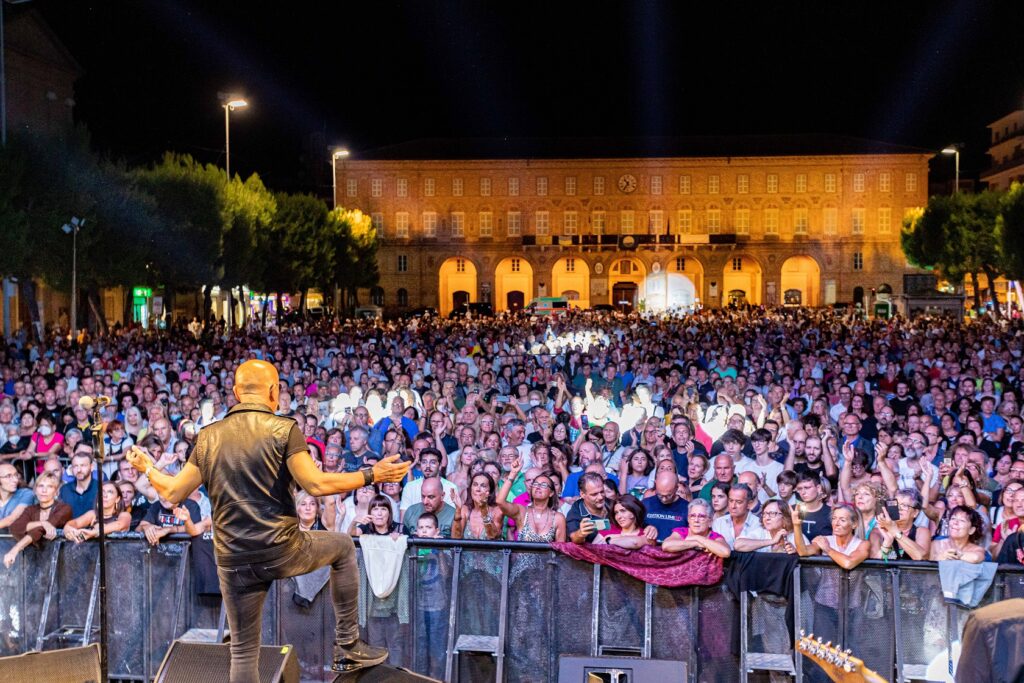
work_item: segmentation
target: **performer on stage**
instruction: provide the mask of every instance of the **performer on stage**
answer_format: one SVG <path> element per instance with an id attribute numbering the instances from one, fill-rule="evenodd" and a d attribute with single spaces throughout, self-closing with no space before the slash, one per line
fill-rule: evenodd
<path id="1" fill-rule="evenodd" d="M 368 645 L 357 637 L 358 572 L 354 544 L 348 535 L 323 531 L 300 531 L 290 488 L 294 481 L 310 494 L 318 497 L 354 490 L 374 482 L 399 482 L 406 475 L 410 464 L 398 462 L 398 455 L 383 459 L 371 468 L 349 473 L 322 473 L 311 459 L 303 434 L 293 419 L 275 415 L 279 396 L 279 376 L 273 364 L 254 359 L 241 364 L 235 374 L 234 393 L 239 402 L 223 419 L 201 430 L 190 459 L 175 477 L 156 470 L 147 453 L 134 447 L 127 456 L 132 465 L 147 476 L 159 495 L 177 505 L 204 482 L 213 506 L 214 541 L 219 578 L 231 632 L 231 683 L 252 683 L 257 680 L 263 602 L 273 580 L 307 573 L 329 563 L 332 568 L 330 584 L 336 617 L 333 670 L 343 672 L 383 663 L 388 654 L 386 649 Z"/>

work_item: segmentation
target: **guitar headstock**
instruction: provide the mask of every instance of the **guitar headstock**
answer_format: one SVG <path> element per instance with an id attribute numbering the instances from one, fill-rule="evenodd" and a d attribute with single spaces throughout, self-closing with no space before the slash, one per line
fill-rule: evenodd
<path id="1" fill-rule="evenodd" d="M 884 683 L 884 679 L 864 665 L 863 661 L 853 656 L 851 650 L 842 650 L 832 645 L 831 641 L 822 643 L 822 638 L 815 639 L 813 634 L 808 635 L 801 629 L 797 647 L 797 651 L 816 662 L 832 680 L 838 683 L 857 683 L 864 681 Z"/>

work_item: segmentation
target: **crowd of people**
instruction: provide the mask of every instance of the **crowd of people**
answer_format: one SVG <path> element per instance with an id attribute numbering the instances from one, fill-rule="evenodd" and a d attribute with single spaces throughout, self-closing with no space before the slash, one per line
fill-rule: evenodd
<path id="1" fill-rule="evenodd" d="M 101 513 L 108 533 L 138 529 L 154 545 L 170 533 L 209 534 L 210 503 L 202 488 L 180 506 L 168 504 L 123 457 L 134 444 L 148 451 L 159 470 L 174 473 L 186 462 L 199 430 L 223 417 L 232 403 L 233 369 L 250 358 L 269 360 L 281 371 L 279 412 L 298 421 L 317 466 L 326 471 L 352 471 L 396 453 L 414 462 L 405 483 L 365 487 L 348 496 L 296 496 L 296 516 L 302 529 L 326 529 L 352 534 L 612 544 L 628 548 L 656 545 L 669 553 L 693 549 L 725 557 L 736 551 L 826 556 L 847 569 L 867 559 L 1023 563 L 1020 521 L 1024 512 L 1024 329 L 1018 321 L 919 319 L 870 320 L 834 310 L 706 310 L 684 317 L 652 318 L 575 310 L 560 317 L 420 318 L 229 331 L 218 325 L 202 336 L 183 326 L 156 334 L 129 328 L 73 346 L 57 337 L 44 347 L 15 340 L 0 353 L 0 525 L 18 540 L 3 558 L 9 568 L 25 548 L 58 536 L 77 543 L 96 537 Z M 91 427 L 97 417 L 103 424 L 104 464 L 94 465 Z M 79 405 L 82 397 L 112 397 L 96 414 Z"/>

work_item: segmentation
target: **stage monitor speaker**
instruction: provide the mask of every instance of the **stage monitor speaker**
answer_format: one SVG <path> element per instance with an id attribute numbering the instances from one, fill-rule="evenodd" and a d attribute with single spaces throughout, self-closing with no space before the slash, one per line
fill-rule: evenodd
<path id="1" fill-rule="evenodd" d="M 402 668 L 383 664 L 377 666 L 339 675 L 334 679 L 334 683 L 442 683 L 438 679 L 430 678 Z"/>
<path id="2" fill-rule="evenodd" d="M 155 679 L 156 683 L 193 683 L 221 681 L 228 681 L 230 672 L 230 652 L 228 644 L 215 644 L 177 641 L 173 643 L 165 656 Z M 259 661 L 259 683 L 299 683 L 299 665 L 293 649 L 289 644 L 281 646 L 264 646 L 260 648 Z"/>
<path id="3" fill-rule="evenodd" d="M 0 681 L 7 683 L 37 683 L 42 680 L 51 683 L 98 683 L 101 679 L 99 649 L 97 643 L 85 647 L 71 648 L 30 653 L 0 658 Z"/>
<path id="4" fill-rule="evenodd" d="M 558 683 L 646 683 L 652 681 L 663 683 L 685 683 L 688 679 L 687 664 L 681 661 L 644 659 L 631 657 L 590 657 L 564 656 L 559 659 Z"/>

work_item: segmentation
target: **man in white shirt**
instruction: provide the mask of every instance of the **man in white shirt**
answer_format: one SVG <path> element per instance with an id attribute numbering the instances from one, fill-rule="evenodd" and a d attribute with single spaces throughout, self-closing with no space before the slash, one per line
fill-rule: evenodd
<path id="1" fill-rule="evenodd" d="M 728 515 L 715 520 L 712 526 L 713 530 L 721 535 L 731 548 L 735 547 L 735 538 L 748 537 L 757 529 L 761 527 L 760 521 L 751 512 L 755 502 L 754 494 L 747 485 L 738 483 L 731 487 L 728 497 Z"/>
<path id="2" fill-rule="evenodd" d="M 400 505 L 400 509 L 403 513 L 412 506 L 422 502 L 422 486 L 426 478 L 439 477 L 441 485 L 444 490 L 444 496 L 447 500 L 450 491 L 454 491 L 457 496 L 459 487 L 448 480 L 439 476 L 441 453 L 437 449 L 428 447 L 419 452 L 418 468 L 423 476 L 407 482 L 403 488 Z"/>

